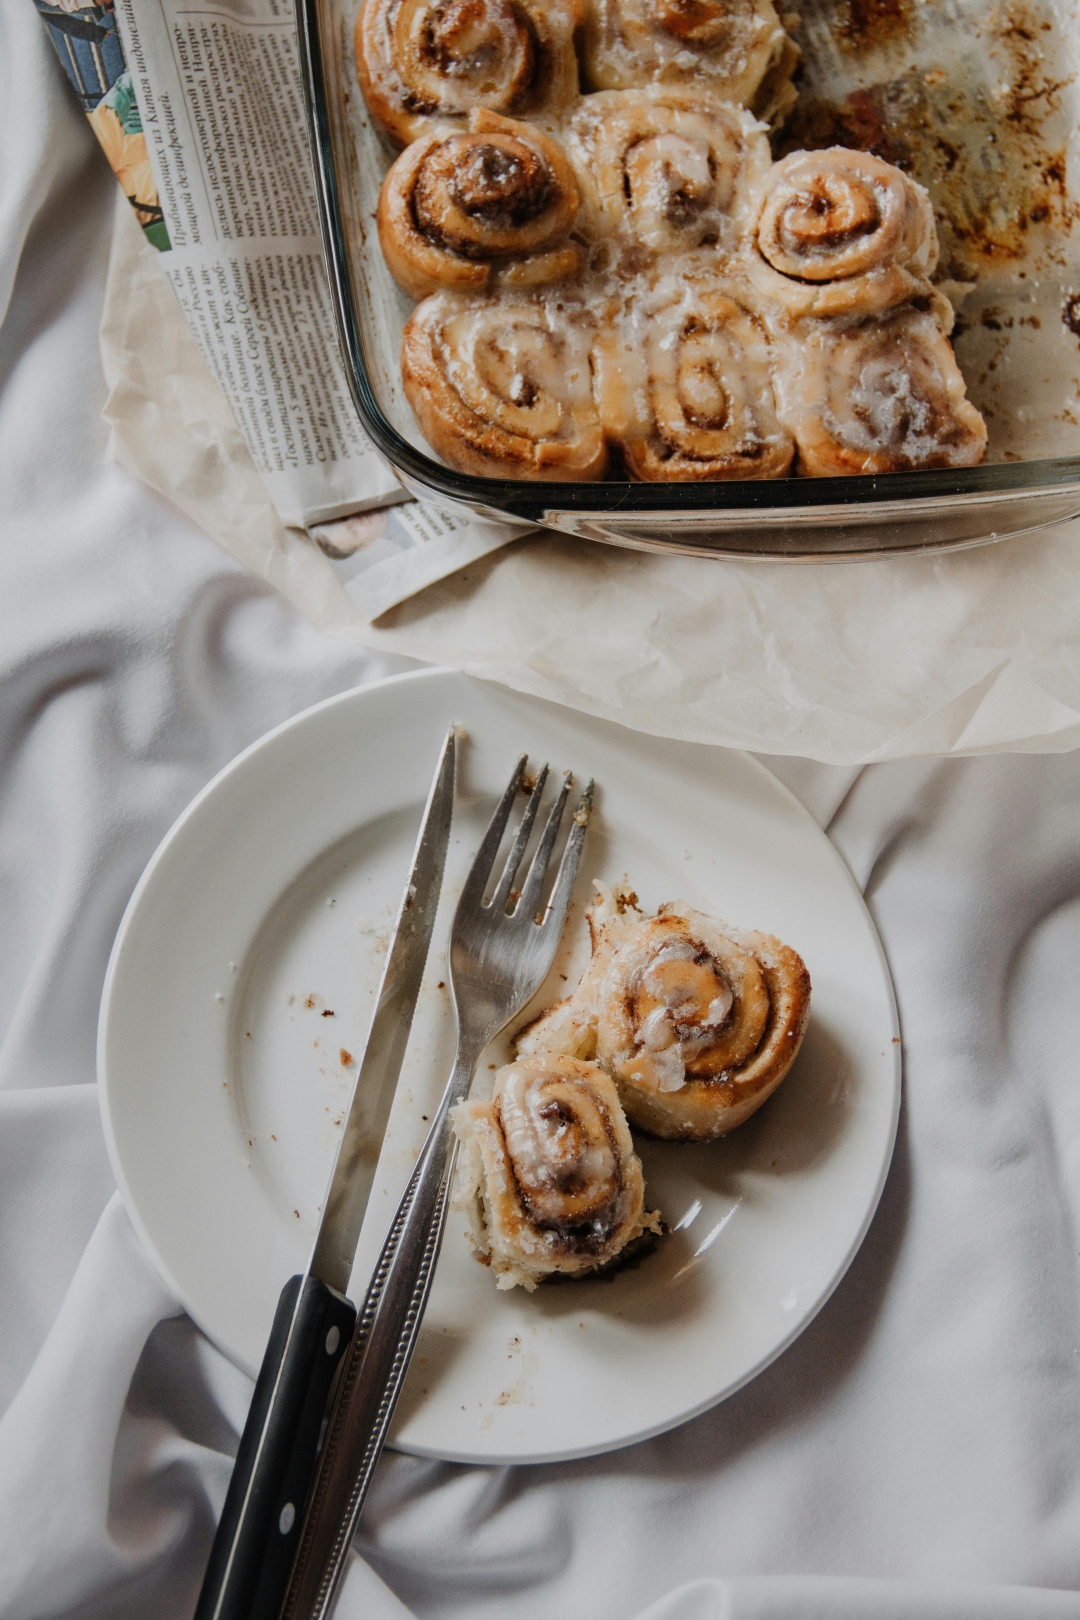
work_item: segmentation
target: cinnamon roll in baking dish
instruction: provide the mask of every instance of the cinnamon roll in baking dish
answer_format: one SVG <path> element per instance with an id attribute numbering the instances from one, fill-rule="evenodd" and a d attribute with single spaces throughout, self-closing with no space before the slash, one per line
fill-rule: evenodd
<path id="1" fill-rule="evenodd" d="M 497 1072 L 491 1101 L 466 1101 L 456 1109 L 454 1125 L 463 1149 L 458 1193 L 471 1218 L 473 1243 L 479 1257 L 491 1266 L 501 1290 L 521 1285 L 530 1291 L 554 1273 L 577 1278 L 604 1269 L 647 1231 L 659 1231 L 658 1216 L 645 1211 L 643 1175 L 613 1082 L 596 1065 L 553 1054 L 516 1061 Z"/>
<path id="2" fill-rule="evenodd" d="M 811 980 L 799 955 L 771 935 L 737 930 L 682 905 L 664 905 L 655 917 L 644 917 L 628 897 L 602 889 L 589 913 L 594 955 L 575 994 L 543 1015 L 517 1039 L 519 1057 L 561 1052 L 596 1061 L 615 1081 L 629 1120 L 655 1136 L 704 1141 L 721 1136 L 745 1121 L 781 1083 L 798 1052 L 809 1014 Z"/>
<path id="3" fill-rule="evenodd" d="M 771 0 L 587 0 L 583 50 L 585 75 L 590 89 L 628 89 L 645 83 L 684 84 L 707 88 L 726 101 L 751 107 L 767 120 L 784 116 L 796 99 L 790 80 L 800 54 L 782 27 Z"/>
<path id="4" fill-rule="evenodd" d="M 884 310 L 929 290 L 928 281 L 939 259 L 936 224 L 928 192 L 898 169 L 867 153 L 835 147 L 819 152 L 795 152 L 771 168 L 759 190 L 747 266 L 764 310 L 780 319 L 853 313 L 868 314 Z"/>
<path id="5" fill-rule="evenodd" d="M 405 393 L 427 440 L 452 467 L 482 476 L 580 480 L 602 477 L 607 461 L 607 449 L 593 395 L 591 354 L 595 323 L 584 305 L 554 293 L 493 298 L 446 293 L 427 298 L 412 314 L 403 334 L 402 368 Z"/>
<path id="6" fill-rule="evenodd" d="M 365 0 L 356 25 L 355 45 L 359 82 L 373 120 L 401 147 L 442 125 L 462 124 L 475 107 L 528 118 L 556 117 L 576 98 L 578 73 L 573 37 L 580 20 L 577 0 Z"/>
<path id="7" fill-rule="evenodd" d="M 716 276 L 688 274 L 681 261 L 677 261 L 633 301 L 631 313 L 600 336 L 596 352 L 601 418 L 608 437 L 620 447 L 628 475 L 639 480 L 714 481 L 779 478 L 789 472 L 795 444 L 777 418 L 771 381 L 769 345 L 763 325 L 739 300 L 738 291 Z"/>
<path id="8" fill-rule="evenodd" d="M 951 346 L 931 308 L 905 306 L 877 318 L 840 317 L 830 321 L 806 321 L 791 329 L 775 379 L 778 414 L 797 442 L 800 473 L 811 476 L 888 473 L 922 468 L 973 466 L 981 461 L 987 448 L 987 429 L 981 415 L 967 399 L 965 384 Z"/>
<path id="9" fill-rule="evenodd" d="M 616 238 L 654 254 L 691 250 L 704 243 L 730 247 L 747 222 L 753 188 L 763 181 L 771 159 L 765 131 L 749 113 L 719 101 L 706 91 L 652 86 L 641 90 L 605 92 L 583 98 L 566 128 L 566 141 L 584 203 L 578 229 L 594 242 Z"/>
<path id="10" fill-rule="evenodd" d="M 578 196 L 569 162 L 556 142 L 536 128 L 480 109 L 470 114 L 468 132 L 433 134 L 413 142 L 398 158 L 383 181 L 377 217 L 380 242 L 388 267 L 401 288 L 418 300 L 443 287 L 480 288 L 489 282 L 494 271 L 510 284 L 535 285 L 571 276 L 579 266 L 579 249 L 565 240 L 578 209 Z"/>

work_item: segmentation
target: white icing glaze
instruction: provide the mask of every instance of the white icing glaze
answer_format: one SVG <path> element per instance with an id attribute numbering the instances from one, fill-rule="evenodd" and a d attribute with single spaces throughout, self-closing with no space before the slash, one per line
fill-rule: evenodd
<path id="1" fill-rule="evenodd" d="M 678 975 L 664 974 L 662 968 L 678 962 L 698 963 L 702 947 L 688 939 L 674 939 L 661 946 L 637 977 L 638 989 L 658 1003 L 641 1019 L 635 1032 L 635 1045 L 648 1060 L 645 1070 L 662 1093 L 678 1091 L 686 1082 L 686 1061 L 713 1041 L 732 1012 L 734 995 L 722 970 L 712 958 L 708 958 L 708 971 L 715 979 L 717 991 L 708 1004 L 704 1018 L 700 1017 L 699 985 L 680 983 Z"/>
<path id="2" fill-rule="evenodd" d="M 568 1208 L 594 1213 L 594 1220 L 602 1222 L 612 1201 L 617 1197 L 620 1182 L 617 1158 L 599 1104 L 580 1081 L 550 1073 L 538 1075 L 530 1065 L 518 1063 L 501 1072 L 498 1088 L 498 1101 L 507 1154 L 518 1183 L 534 1217 L 559 1225 L 568 1220 Z"/>
<path id="3" fill-rule="evenodd" d="M 654 1054 L 652 1060 L 652 1068 L 657 1081 L 657 1089 L 664 1094 L 680 1090 L 685 1084 L 686 1076 L 682 1045 L 677 1042 L 662 1051 Z"/>

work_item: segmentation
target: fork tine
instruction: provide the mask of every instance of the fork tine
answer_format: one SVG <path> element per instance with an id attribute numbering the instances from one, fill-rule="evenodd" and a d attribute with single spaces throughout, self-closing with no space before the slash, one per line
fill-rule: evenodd
<path id="1" fill-rule="evenodd" d="M 480 905 L 508 820 L 526 768 L 528 756 L 524 753 L 518 760 L 509 782 L 492 817 L 462 890 L 459 904 Z"/>
<path id="2" fill-rule="evenodd" d="M 593 803 L 594 783 L 590 778 L 581 796 L 574 812 L 570 831 L 547 908 L 542 920 L 545 927 L 550 926 L 558 938 L 563 928 L 580 861 L 587 826 Z"/>
<path id="3" fill-rule="evenodd" d="M 567 771 L 559 794 L 549 814 L 526 880 L 523 884 L 521 898 L 514 912 L 516 916 L 532 916 L 538 912 L 540 895 L 545 879 L 567 799 L 573 780 L 572 774 Z"/>
<path id="4" fill-rule="evenodd" d="M 539 774 L 524 812 L 502 874 L 490 902 L 493 907 L 504 909 L 533 827 L 540 804 L 550 767 L 546 763 Z"/>

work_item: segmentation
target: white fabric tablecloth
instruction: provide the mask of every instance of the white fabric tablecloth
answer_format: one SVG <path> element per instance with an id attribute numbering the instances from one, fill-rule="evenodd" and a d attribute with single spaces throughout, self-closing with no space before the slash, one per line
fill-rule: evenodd
<path id="1" fill-rule="evenodd" d="M 896 1160 L 871 1234 L 832 1302 L 777 1365 L 723 1406 L 666 1437 L 602 1459 L 534 1469 L 465 1468 L 388 1455 L 382 1464 L 339 1613 L 368 1620 L 588 1616 L 595 1620 L 942 1620 L 1080 1615 L 1080 755 L 876 766 L 857 774 L 785 762 L 777 766 L 831 834 L 864 888 L 888 949 L 904 1024 L 906 1099 Z M 144 1257 L 113 1189 L 94 1096 L 94 1035 L 98 996 L 112 935 L 140 868 L 187 799 L 235 752 L 271 725 L 329 693 L 388 672 L 391 661 L 321 638 L 157 499 L 103 462 L 96 332 L 114 183 L 66 92 L 30 0 L 0 0 L 0 469 L 0 1520 L 0 1615 L 5 1620 L 190 1616 L 251 1386 L 184 1319 Z"/>

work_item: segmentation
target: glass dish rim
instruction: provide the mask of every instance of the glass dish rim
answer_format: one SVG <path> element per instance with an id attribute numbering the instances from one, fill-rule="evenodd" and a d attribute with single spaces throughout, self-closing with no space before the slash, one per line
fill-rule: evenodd
<path id="1" fill-rule="evenodd" d="M 959 468 L 930 469 L 877 475 L 710 482 L 601 480 L 582 482 L 486 478 L 455 471 L 421 451 L 403 437 L 384 414 L 370 376 L 349 268 L 350 250 L 345 232 L 323 60 L 320 20 L 321 0 L 295 0 L 302 87 L 309 131 L 318 216 L 330 292 L 347 381 L 363 427 L 379 451 L 402 476 L 456 504 L 512 518 L 542 523 L 553 511 L 626 517 L 647 515 L 683 517 L 770 512 L 780 516 L 793 509 L 846 508 L 855 515 L 861 507 L 890 505 L 899 516 L 910 503 L 1020 493 L 1031 494 L 1080 484 L 1080 455 Z"/>

